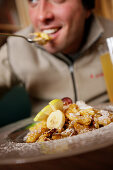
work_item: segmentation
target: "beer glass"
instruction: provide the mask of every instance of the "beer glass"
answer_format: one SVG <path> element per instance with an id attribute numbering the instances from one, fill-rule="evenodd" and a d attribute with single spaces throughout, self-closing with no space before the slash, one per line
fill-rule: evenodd
<path id="1" fill-rule="evenodd" d="M 104 50 L 103 55 L 102 53 L 100 57 L 101 61 L 103 70 L 105 80 L 108 93 L 109 98 L 112 103 L 113 101 L 113 37 L 107 39 L 108 50 L 104 51 L 106 50 L 104 48 L 103 52 Z"/>

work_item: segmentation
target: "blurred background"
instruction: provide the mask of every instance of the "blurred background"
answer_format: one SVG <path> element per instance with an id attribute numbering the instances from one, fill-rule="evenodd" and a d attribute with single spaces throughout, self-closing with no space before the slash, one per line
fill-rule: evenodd
<path id="1" fill-rule="evenodd" d="M 27 0 L 0 0 L 0 32 L 7 32 L 12 33 L 24 28 L 30 24 L 30 21 L 28 13 L 28 4 Z M 96 0 L 96 7 L 94 13 L 95 11 L 96 15 L 103 16 L 108 19 L 113 20 L 113 0 Z M 4 44 L 6 40 L 7 39 L 4 38 L 0 39 L 0 46 Z"/>

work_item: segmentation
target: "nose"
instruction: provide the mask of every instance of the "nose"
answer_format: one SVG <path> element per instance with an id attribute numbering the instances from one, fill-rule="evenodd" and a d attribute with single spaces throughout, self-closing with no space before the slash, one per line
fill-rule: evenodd
<path id="1" fill-rule="evenodd" d="M 53 20 L 54 16 L 52 10 L 52 8 L 51 3 L 46 0 L 40 0 L 38 7 L 37 16 L 38 17 L 38 21 L 44 23 L 48 24 Z"/>

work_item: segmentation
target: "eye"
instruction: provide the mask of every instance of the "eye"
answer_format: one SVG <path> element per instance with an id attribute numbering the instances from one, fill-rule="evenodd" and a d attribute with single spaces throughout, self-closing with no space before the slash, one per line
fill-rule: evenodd
<path id="1" fill-rule="evenodd" d="M 39 0 L 28 0 L 28 3 L 33 6 L 37 5 L 37 4 Z"/>
<path id="2" fill-rule="evenodd" d="M 28 2 L 33 3 L 35 3 L 39 1 L 37 0 L 28 0 Z"/>
<path id="3" fill-rule="evenodd" d="M 58 3 L 62 3 L 66 1 L 64 0 L 53 0 L 53 2 Z"/>

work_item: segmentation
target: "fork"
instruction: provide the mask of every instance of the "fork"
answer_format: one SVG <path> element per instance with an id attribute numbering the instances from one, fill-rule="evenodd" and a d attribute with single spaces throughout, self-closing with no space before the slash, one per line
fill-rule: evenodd
<path id="1" fill-rule="evenodd" d="M 22 38 L 26 40 L 26 41 L 30 43 L 34 43 L 36 47 L 37 47 L 45 51 L 45 50 L 40 42 L 41 42 L 41 40 L 45 41 L 39 37 L 38 39 L 36 35 L 36 34 L 31 33 L 31 34 L 28 35 L 28 37 L 26 37 L 22 35 L 17 34 L 5 33 L 0 33 L 0 36 L 4 36 L 9 37 L 10 36 Z"/>
<path id="2" fill-rule="evenodd" d="M 9 33 L 0 33 L 0 36 L 5 36 L 9 37 L 10 36 L 19 37 L 24 39 L 30 43 L 34 43 L 39 41 L 37 40 L 35 40 L 33 35 L 32 37 L 30 33 L 28 37 L 26 37 L 22 35 L 13 34 Z"/>

